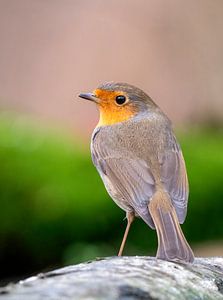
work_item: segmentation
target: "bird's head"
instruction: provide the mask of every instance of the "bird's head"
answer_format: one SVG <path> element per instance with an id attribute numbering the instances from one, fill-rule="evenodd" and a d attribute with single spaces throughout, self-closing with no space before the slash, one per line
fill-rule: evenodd
<path id="1" fill-rule="evenodd" d="M 153 102 L 151 98 L 140 89 L 126 83 L 120 83 L 108 82 L 101 85 L 91 93 L 80 93 L 79 97 L 95 102 L 99 108 L 100 114 L 100 119 L 98 125 L 99 126 L 111 125 L 117 123 L 125 121 L 141 113 L 143 113 L 153 108 L 157 108 L 157 105 Z"/>

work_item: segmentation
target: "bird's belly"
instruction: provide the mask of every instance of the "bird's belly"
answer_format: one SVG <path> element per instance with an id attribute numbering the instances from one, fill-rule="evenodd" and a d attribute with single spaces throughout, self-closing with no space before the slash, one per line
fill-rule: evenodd
<path id="1" fill-rule="evenodd" d="M 121 193 L 114 187 L 112 183 L 106 175 L 101 175 L 103 181 L 107 191 L 110 196 L 117 205 L 122 209 L 127 212 L 130 212 L 135 210 L 128 204 L 128 203 Z"/>

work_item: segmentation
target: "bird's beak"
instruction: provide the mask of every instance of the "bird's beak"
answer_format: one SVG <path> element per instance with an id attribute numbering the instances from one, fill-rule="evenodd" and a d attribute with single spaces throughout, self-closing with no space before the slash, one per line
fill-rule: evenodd
<path id="1" fill-rule="evenodd" d="M 79 97 L 84 99 L 92 101 L 97 103 L 98 101 L 98 99 L 94 94 L 90 93 L 83 93 L 79 94 Z"/>

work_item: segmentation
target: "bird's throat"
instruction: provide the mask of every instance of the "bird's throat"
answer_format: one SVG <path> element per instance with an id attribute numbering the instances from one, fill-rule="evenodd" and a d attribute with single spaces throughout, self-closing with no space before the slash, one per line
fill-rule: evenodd
<path id="1" fill-rule="evenodd" d="M 105 105 L 107 106 L 101 105 L 99 105 L 100 118 L 98 123 L 97 126 L 97 127 L 102 126 L 112 125 L 118 123 L 126 121 L 135 115 L 136 112 L 131 108 L 129 107 L 115 107 L 115 105 L 109 106 L 111 105 Z"/>

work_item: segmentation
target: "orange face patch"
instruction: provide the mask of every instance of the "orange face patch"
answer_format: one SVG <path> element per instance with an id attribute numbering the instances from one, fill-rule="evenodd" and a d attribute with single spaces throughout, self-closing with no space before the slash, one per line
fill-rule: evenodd
<path id="1" fill-rule="evenodd" d="M 97 126 L 102 126 L 116 124 L 114 123 L 122 122 L 127 120 L 136 114 L 136 108 L 129 102 L 127 97 L 123 92 L 115 91 L 110 91 L 97 89 L 92 93 L 98 98 L 98 102 L 97 102 L 99 109 L 100 113 L 100 117 L 99 122 Z M 117 104 L 115 100 L 118 95 L 125 95 L 127 99 L 126 103 L 123 105 L 117 105 Z"/>

